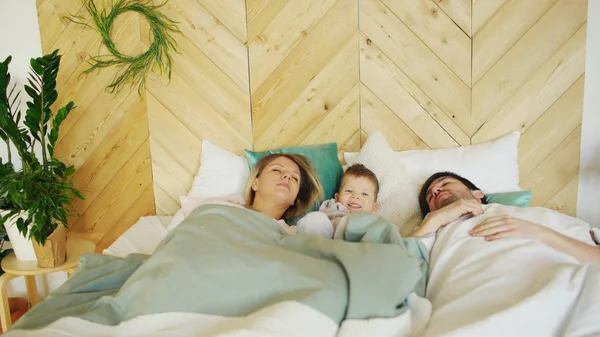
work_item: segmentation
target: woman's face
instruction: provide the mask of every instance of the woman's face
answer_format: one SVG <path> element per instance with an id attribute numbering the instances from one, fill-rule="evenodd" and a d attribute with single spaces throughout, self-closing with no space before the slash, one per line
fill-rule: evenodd
<path id="1" fill-rule="evenodd" d="M 267 165 L 253 183 L 252 188 L 256 194 L 256 198 L 260 198 L 266 200 L 288 206 L 293 204 L 298 194 L 301 176 L 300 170 L 297 164 L 293 161 L 285 157 L 277 157 Z"/>

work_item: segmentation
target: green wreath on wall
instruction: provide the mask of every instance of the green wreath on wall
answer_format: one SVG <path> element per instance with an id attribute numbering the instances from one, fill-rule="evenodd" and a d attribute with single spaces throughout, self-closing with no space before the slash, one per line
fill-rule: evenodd
<path id="1" fill-rule="evenodd" d="M 153 5 L 153 0 L 114 0 L 108 1 L 102 0 L 101 9 L 96 6 L 97 0 L 82 0 L 83 5 L 89 14 L 89 18 L 73 15 L 68 19 L 74 23 L 81 24 L 96 30 L 100 33 L 103 43 L 111 55 L 90 56 L 90 67 L 81 74 L 86 74 L 98 69 L 115 66 L 121 69 L 106 89 L 111 93 L 120 91 L 127 82 L 131 87 L 138 86 L 138 93 L 140 97 L 145 88 L 146 73 L 150 71 L 156 71 L 161 75 L 165 73 L 171 78 L 171 55 L 173 51 L 177 52 L 176 43 L 170 33 L 180 33 L 176 23 L 157 10 L 166 4 L 168 0 L 157 5 Z M 117 50 L 110 36 L 114 21 L 118 15 L 129 11 L 133 11 L 143 16 L 149 23 L 151 32 L 153 36 L 152 42 L 147 51 L 135 56 L 124 55 Z"/>

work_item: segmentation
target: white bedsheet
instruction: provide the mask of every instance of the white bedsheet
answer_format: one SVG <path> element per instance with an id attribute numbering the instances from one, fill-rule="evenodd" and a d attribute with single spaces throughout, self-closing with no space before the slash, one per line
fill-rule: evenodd
<path id="1" fill-rule="evenodd" d="M 102 252 L 105 254 L 120 257 L 124 257 L 132 253 L 152 254 L 161 240 L 165 237 L 168 232 L 167 227 L 171 221 L 172 216 L 143 216 L 109 247 Z"/>
<path id="2" fill-rule="evenodd" d="M 183 336 L 206 337 L 361 337 L 401 337 L 414 335 L 413 331 L 418 331 L 426 320 L 430 309 L 428 302 L 412 294 L 409 298 L 409 309 L 398 317 L 362 320 L 345 320 L 340 327 L 330 318 L 308 306 L 295 302 L 282 302 L 262 309 L 245 317 L 225 317 L 212 315 L 185 313 L 171 313 L 155 314 L 137 317 L 116 326 L 107 326 L 72 317 L 63 318 L 39 330 L 32 331 L 12 330 L 6 333 L 5 337 L 144 337 Z"/>
<path id="3" fill-rule="evenodd" d="M 6 336 L 33 337 L 130 337 L 195 336 L 199 337 L 214 336 L 263 336 L 267 337 L 334 336 L 338 326 L 334 321 L 309 307 L 295 302 L 285 302 L 265 308 L 246 317 L 231 318 L 213 315 L 186 313 L 165 313 L 140 316 L 122 323 L 116 326 L 103 325 L 77 318 L 69 317 L 63 318 L 42 329 L 33 331 L 16 330 L 7 332 Z"/>
<path id="4" fill-rule="evenodd" d="M 504 239 L 490 242 L 468 236 L 468 231 L 487 217 L 508 214 L 547 226 L 564 234 L 589 244 L 593 244 L 589 234 L 589 225 L 583 221 L 543 208 L 520 208 L 494 204 L 484 206 L 485 214 L 476 218 L 459 220 L 440 230 L 431 254 L 430 276 L 427 295 L 433 306 L 432 316 L 423 334 L 425 336 L 600 336 L 600 265 L 581 265 L 573 258 L 533 240 L 518 238 Z"/>

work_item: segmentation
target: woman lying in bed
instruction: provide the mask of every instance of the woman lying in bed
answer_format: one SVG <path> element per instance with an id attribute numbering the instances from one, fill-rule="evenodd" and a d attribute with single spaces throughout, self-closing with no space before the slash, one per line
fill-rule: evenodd
<path id="1" fill-rule="evenodd" d="M 247 208 L 269 215 L 274 219 L 285 221 L 301 215 L 311 206 L 322 193 L 321 185 L 307 158 L 296 154 L 271 154 L 261 159 L 254 167 L 249 177 L 245 195 L 246 197 Z"/>
<path id="2" fill-rule="evenodd" d="M 287 234 L 295 234 L 295 227 L 288 226 L 286 222 L 303 214 L 323 193 L 321 184 L 307 157 L 296 154 L 270 154 L 258 161 L 247 179 L 243 199 L 238 195 L 232 195 L 215 199 L 182 199 L 182 206 L 183 214 L 182 218 L 167 227 L 168 231 L 175 228 L 183 219 L 191 214 L 198 206 L 206 204 L 224 204 L 234 206 L 241 206 L 267 215 L 276 220 Z"/>

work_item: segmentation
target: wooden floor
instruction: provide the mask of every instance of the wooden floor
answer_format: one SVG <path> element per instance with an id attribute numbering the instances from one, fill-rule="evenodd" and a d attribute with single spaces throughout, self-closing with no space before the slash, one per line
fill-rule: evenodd
<path id="1" fill-rule="evenodd" d="M 59 104 L 73 99 L 78 107 L 64 123 L 56 150 L 60 157 L 76 167 L 75 183 L 87 198 L 75 204 L 81 217 L 72 220 L 72 233 L 90 238 L 102 248 L 108 245 L 143 214 L 172 214 L 179 208 L 178 197 L 187 193 L 198 166 L 203 138 L 239 154 L 246 148 L 260 150 L 283 146 L 337 141 L 341 151 L 357 151 L 370 132 L 381 129 L 395 149 L 433 149 L 484 142 L 516 130 L 522 130 L 519 161 L 522 189 L 533 189 L 533 204 L 546 206 L 573 215 L 576 209 L 584 77 L 587 0 L 211 0 L 171 0 L 160 11 L 179 23 L 181 34 L 175 35 L 179 52 L 174 57 L 171 79 L 152 74 L 141 101 L 135 91 L 111 94 L 103 90 L 116 73 L 111 69 L 82 76 L 88 56 L 106 53 L 96 32 L 63 19 L 68 13 L 86 16 L 80 0 L 38 0 L 38 13 L 44 53 L 59 48 L 64 57 L 58 79 Z M 118 17 L 112 36 L 121 52 L 132 55 L 144 51 L 152 41 L 146 20 L 128 12 Z"/>

